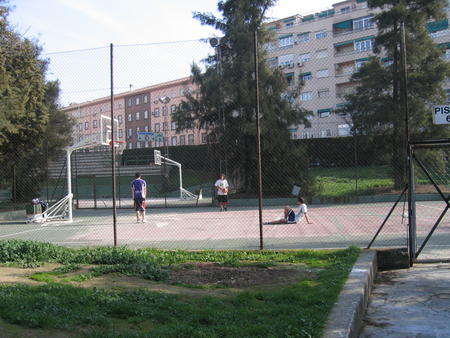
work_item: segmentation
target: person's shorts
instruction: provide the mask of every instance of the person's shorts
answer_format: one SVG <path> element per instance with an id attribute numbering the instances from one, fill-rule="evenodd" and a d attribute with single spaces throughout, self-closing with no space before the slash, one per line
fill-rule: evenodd
<path id="1" fill-rule="evenodd" d="M 145 198 L 134 198 L 134 206 L 136 211 L 145 211 L 146 206 L 146 202 Z"/>
<path id="2" fill-rule="evenodd" d="M 296 214 L 295 216 L 295 211 L 293 209 L 289 209 L 291 210 L 289 211 L 286 219 L 286 223 L 291 224 L 297 223 L 295 218 Z"/>
<path id="3" fill-rule="evenodd" d="M 217 199 L 219 203 L 228 203 L 228 195 L 217 195 Z"/>

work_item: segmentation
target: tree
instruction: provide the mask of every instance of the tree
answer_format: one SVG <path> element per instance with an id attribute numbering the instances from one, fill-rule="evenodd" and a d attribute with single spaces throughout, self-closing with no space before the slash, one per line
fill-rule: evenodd
<path id="1" fill-rule="evenodd" d="M 192 67 L 192 81 L 195 85 L 196 91 L 187 95 L 187 100 L 175 116 L 180 128 L 192 127 L 198 120 L 199 126 L 208 127 L 210 143 L 218 145 L 222 148 L 222 158 L 226 158 L 229 172 L 231 172 L 241 191 L 247 193 L 256 192 L 258 185 L 256 171 L 256 115 L 254 49 L 254 32 L 258 33 L 258 63 L 259 73 L 263 177 L 265 182 L 264 191 L 270 193 L 286 192 L 293 184 L 303 178 L 303 188 L 307 187 L 307 171 L 308 161 L 305 157 L 305 149 L 293 147 L 288 130 L 289 126 L 309 122 L 305 119 L 308 113 L 298 105 L 299 86 L 289 86 L 285 77 L 278 69 L 269 69 L 265 61 L 266 54 L 261 46 L 268 42 L 270 37 L 263 27 L 266 11 L 277 1 L 269 0 L 228 0 L 218 2 L 218 9 L 223 16 L 219 18 L 207 13 L 194 13 L 194 17 L 204 25 L 210 25 L 223 33 L 216 54 L 205 59 L 205 71 L 201 70 L 195 63 Z"/>
<path id="2" fill-rule="evenodd" d="M 395 188 L 404 187 L 406 180 L 406 138 L 405 117 L 402 111 L 402 76 L 400 48 L 401 34 L 401 23 L 405 22 L 406 57 L 407 63 L 408 85 L 407 89 L 409 106 L 408 115 L 411 139 L 436 137 L 448 135 L 446 129 L 432 124 L 430 112 L 432 105 L 445 99 L 443 87 L 444 81 L 450 74 L 449 63 L 442 59 L 442 53 L 433 41 L 427 30 L 428 19 L 440 20 L 445 17 L 444 8 L 448 5 L 446 0 L 418 0 L 413 1 L 383 0 L 368 0 L 370 8 L 388 6 L 374 18 L 378 28 L 378 34 L 375 40 L 375 54 L 351 79 L 358 85 L 355 93 L 346 96 L 347 105 L 344 109 L 352 118 L 354 133 L 368 136 L 385 135 L 391 139 L 391 148 L 388 150 L 391 156 L 391 165 Z"/>
<path id="3" fill-rule="evenodd" d="M 68 143 L 72 125 L 72 121 L 58 112 L 57 105 L 59 94 L 59 87 L 58 82 L 50 82 L 45 79 L 48 62 L 40 57 L 41 49 L 37 43 L 22 37 L 10 27 L 8 20 L 9 8 L 0 0 L 0 161 L 4 177 L 10 185 L 14 180 L 13 189 L 13 195 L 16 200 L 27 200 L 38 192 L 46 175 L 47 165 L 47 153 L 54 154 Z"/>

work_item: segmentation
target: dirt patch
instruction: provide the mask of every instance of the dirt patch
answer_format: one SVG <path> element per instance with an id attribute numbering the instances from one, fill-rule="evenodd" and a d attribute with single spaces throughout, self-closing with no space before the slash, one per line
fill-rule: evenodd
<path id="1" fill-rule="evenodd" d="M 114 273 L 100 276 L 87 280 L 67 283 L 79 287 L 117 289 L 143 288 L 148 290 L 171 293 L 187 293 L 192 295 L 209 293 L 220 294 L 227 294 L 236 290 L 247 288 L 293 284 L 305 279 L 313 279 L 317 278 L 317 272 L 312 270 L 301 264 L 280 264 L 270 267 L 245 266 L 235 267 L 226 266 L 216 263 L 192 263 L 180 265 L 170 271 L 169 281 L 163 282 L 156 282 L 137 277 L 123 275 Z M 19 283 L 35 285 L 46 283 L 32 280 L 28 276 L 38 272 L 49 272 L 62 265 L 56 264 L 47 264 L 37 268 L 0 267 L 0 283 Z M 91 266 L 82 266 L 79 270 L 64 274 L 64 277 L 86 274 Z"/>
<path id="2" fill-rule="evenodd" d="M 290 284 L 308 278 L 314 278 L 317 274 L 311 270 L 305 269 L 305 265 L 279 265 L 267 268 L 263 268 L 254 266 L 234 267 L 223 266 L 216 263 L 197 263 L 182 266 L 177 270 L 171 272 L 170 282 L 174 284 L 203 285 L 212 285 L 241 288 L 277 284 Z"/>

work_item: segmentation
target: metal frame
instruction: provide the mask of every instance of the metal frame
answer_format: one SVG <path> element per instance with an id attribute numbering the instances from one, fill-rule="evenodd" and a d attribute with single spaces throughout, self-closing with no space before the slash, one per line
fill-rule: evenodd
<path id="1" fill-rule="evenodd" d="M 202 199 L 198 196 L 194 194 L 183 188 L 182 181 L 182 167 L 181 163 L 175 161 L 161 155 L 160 151 L 156 150 L 154 150 L 154 161 L 155 165 L 161 165 L 163 160 L 165 164 L 166 164 L 178 167 L 179 171 L 179 181 L 180 199 L 182 200 L 197 199 Z"/>
<path id="2" fill-rule="evenodd" d="M 441 139 L 439 140 L 428 140 L 422 141 L 410 142 L 412 157 L 410 161 L 418 164 L 421 169 L 425 174 L 432 184 L 442 199 L 446 204 L 446 206 L 438 218 L 418 250 L 414 252 L 414 260 L 416 261 L 418 257 L 426 245 L 436 229 L 439 225 L 446 214 L 450 207 L 450 195 L 446 196 L 444 194 L 432 177 L 421 161 L 417 157 L 414 152 L 415 149 L 426 148 L 439 148 L 443 146 L 450 147 L 450 139 Z M 414 181 L 409 184 L 415 184 Z"/>

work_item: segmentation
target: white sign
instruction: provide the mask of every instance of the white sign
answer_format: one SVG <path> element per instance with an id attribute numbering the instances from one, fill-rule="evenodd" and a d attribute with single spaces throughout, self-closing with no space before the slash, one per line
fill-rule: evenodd
<path id="1" fill-rule="evenodd" d="M 151 132 L 138 132 L 137 134 L 139 142 L 140 141 L 152 141 L 156 139 L 161 139 L 164 137 L 163 133 Z"/>
<path id="2" fill-rule="evenodd" d="M 450 105 L 440 105 L 438 106 L 434 106 L 433 119 L 433 123 L 436 124 L 450 124 Z"/>

